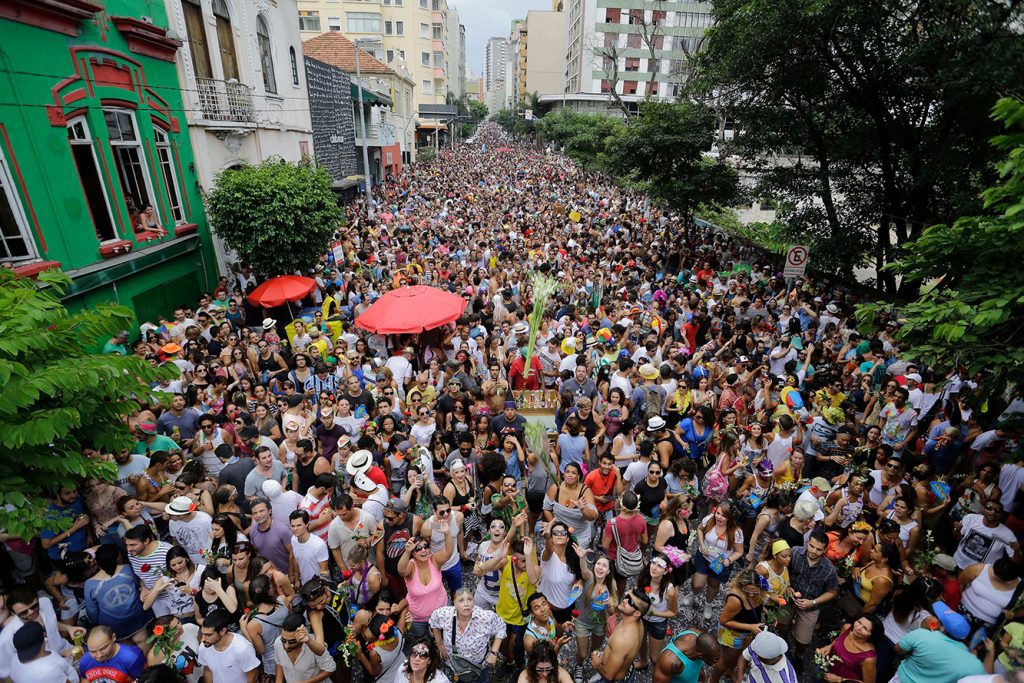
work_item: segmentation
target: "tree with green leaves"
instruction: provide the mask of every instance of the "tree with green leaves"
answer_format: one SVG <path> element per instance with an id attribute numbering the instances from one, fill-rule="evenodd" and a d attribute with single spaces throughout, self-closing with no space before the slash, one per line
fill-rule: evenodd
<path id="1" fill-rule="evenodd" d="M 89 446 L 107 454 L 131 447 L 134 441 L 123 419 L 140 408 L 132 395 L 139 395 L 148 401 L 149 384 L 172 370 L 158 370 L 137 356 L 97 355 L 95 345 L 132 324 L 132 310 L 115 304 L 100 304 L 71 315 L 58 299 L 71 283 L 70 278 L 56 270 L 42 272 L 36 280 L 16 277 L 12 270 L 0 267 L 0 529 L 14 538 L 32 539 L 41 529 L 64 530 L 73 520 L 53 520 L 47 515 L 48 497 L 63 487 L 77 488 L 88 478 L 112 480 L 117 476 L 115 464 L 87 458 L 82 451 Z"/>
<path id="2" fill-rule="evenodd" d="M 1019 31 L 1023 17 L 1021 0 L 937 0 L 929 3 L 891 0 L 711 0 L 714 20 L 699 58 L 699 78 L 691 96 L 713 98 L 727 118 L 736 122 L 738 132 L 729 149 L 758 180 L 758 193 L 784 202 L 782 217 L 793 241 L 810 244 L 816 268 L 852 277 L 854 267 L 874 263 L 885 291 L 897 291 L 894 273 L 880 268 L 920 235 L 925 225 L 945 223 L 978 209 L 977 194 L 993 180 L 994 151 L 986 142 L 996 131 L 987 113 L 1002 93 L 1015 92 L 1024 80 L 1024 44 Z"/>
<path id="3" fill-rule="evenodd" d="M 540 140 L 551 143 L 562 150 L 578 165 L 588 170 L 597 171 L 606 170 L 605 152 L 609 139 L 621 133 L 625 126 L 621 119 L 597 114 L 583 114 L 565 109 L 547 115 L 535 123 Z"/>
<path id="4" fill-rule="evenodd" d="M 696 209 L 701 203 L 729 205 L 739 198 L 739 184 L 737 170 L 706 154 L 711 147 L 715 130 L 715 115 L 708 107 L 688 102 L 671 103 L 654 101 L 640 103 L 639 114 L 607 141 L 604 157 L 610 171 L 627 182 L 650 194 L 653 199 L 678 211 L 688 226 Z"/>
<path id="5" fill-rule="evenodd" d="M 331 188 L 332 179 L 326 170 L 304 163 L 286 163 L 276 158 L 259 164 L 225 171 L 217 175 L 214 189 L 207 198 L 208 211 L 214 231 L 239 255 L 241 261 L 264 275 L 273 276 L 311 269 L 327 250 L 330 240 L 343 219 L 343 213 Z"/>
<path id="6" fill-rule="evenodd" d="M 473 119 L 475 121 L 481 121 L 486 119 L 488 115 L 488 107 L 484 103 L 474 99 L 469 99 L 467 103 L 468 104 L 469 114 Z"/>
<path id="7" fill-rule="evenodd" d="M 907 245 L 902 258 L 886 267 L 891 274 L 920 287 L 920 295 L 906 306 L 899 306 L 896 313 L 903 322 L 897 337 L 911 347 L 914 358 L 945 373 L 964 367 L 972 375 L 981 372 L 985 391 L 999 393 L 1009 385 L 1024 386 L 1024 241 L 1024 118 L 1024 104 L 1017 100 L 1001 99 L 996 106 L 994 118 L 1006 127 L 1007 132 L 994 138 L 993 145 L 1005 157 L 998 167 L 1000 182 L 982 193 L 985 213 L 961 217 L 953 223 L 928 227 L 917 241 Z M 891 315 L 892 304 L 872 304 L 859 307 L 858 318 L 868 327 L 878 322 L 880 315 Z"/>

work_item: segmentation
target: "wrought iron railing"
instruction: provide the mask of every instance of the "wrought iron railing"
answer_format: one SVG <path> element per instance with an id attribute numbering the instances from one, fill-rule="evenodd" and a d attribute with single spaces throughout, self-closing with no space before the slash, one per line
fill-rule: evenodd
<path id="1" fill-rule="evenodd" d="M 256 123 L 252 88 L 233 79 L 226 81 L 204 78 L 197 78 L 197 86 L 203 117 L 210 120 L 219 121 L 247 123 Z"/>

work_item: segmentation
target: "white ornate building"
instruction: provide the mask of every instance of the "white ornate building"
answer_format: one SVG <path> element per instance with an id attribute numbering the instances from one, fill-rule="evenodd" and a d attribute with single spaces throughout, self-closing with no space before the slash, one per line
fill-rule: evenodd
<path id="1" fill-rule="evenodd" d="M 176 58 L 201 190 L 210 191 L 219 172 L 246 163 L 256 163 L 275 156 L 291 162 L 312 155 L 312 132 L 296 0 L 165 0 L 170 27 L 184 43 Z M 214 240 L 220 268 L 224 268 L 225 250 L 222 242 Z"/>

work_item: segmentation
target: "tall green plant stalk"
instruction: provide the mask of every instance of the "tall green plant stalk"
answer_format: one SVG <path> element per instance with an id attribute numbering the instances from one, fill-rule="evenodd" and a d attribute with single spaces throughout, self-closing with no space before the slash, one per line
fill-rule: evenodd
<path id="1" fill-rule="evenodd" d="M 535 421 L 527 422 L 525 433 L 528 448 L 537 455 L 538 459 L 543 465 L 554 482 L 558 482 L 558 478 L 549 455 L 549 445 L 546 427 L 541 422 Z"/>
<path id="2" fill-rule="evenodd" d="M 532 370 L 531 365 L 535 349 L 537 335 L 540 328 L 546 306 L 551 297 L 558 289 L 559 285 L 555 279 L 536 273 L 532 278 L 533 300 L 533 305 L 529 320 L 530 329 L 525 359 L 524 378 L 528 378 Z"/>

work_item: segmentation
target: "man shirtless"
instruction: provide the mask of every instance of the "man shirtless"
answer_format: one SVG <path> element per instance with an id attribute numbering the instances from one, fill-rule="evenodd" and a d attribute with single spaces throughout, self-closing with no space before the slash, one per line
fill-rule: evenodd
<path id="1" fill-rule="evenodd" d="M 617 607 L 618 623 L 603 650 L 592 654 L 592 666 L 599 677 L 597 681 L 601 683 L 613 683 L 619 681 L 629 681 L 634 677 L 633 662 L 639 653 L 644 633 L 642 618 L 650 608 L 650 601 L 631 591 L 626 593 Z"/>
<path id="2" fill-rule="evenodd" d="M 713 635 L 688 629 L 668 644 L 655 661 L 652 676 L 653 683 L 696 683 L 704 666 L 713 666 L 720 658 L 721 648 Z"/>

